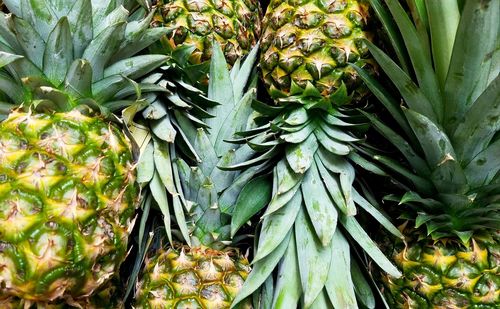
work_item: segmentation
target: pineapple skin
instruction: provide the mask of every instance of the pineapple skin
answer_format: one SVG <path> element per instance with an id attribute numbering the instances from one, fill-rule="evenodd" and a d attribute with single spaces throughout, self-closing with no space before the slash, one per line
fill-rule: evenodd
<path id="1" fill-rule="evenodd" d="M 436 242 L 425 240 L 410 242 L 406 247 L 402 244 L 394 245 L 392 259 L 402 271 L 403 277 L 396 279 L 381 273 L 386 298 L 392 308 L 434 308 L 438 309 L 453 308 L 499 308 L 500 304 L 500 235 L 497 231 L 496 235 L 485 237 L 475 237 L 468 246 L 444 239 Z"/>
<path id="2" fill-rule="evenodd" d="M 217 41 L 221 46 L 228 63 L 232 65 L 235 61 L 248 53 L 257 42 L 261 31 L 261 8 L 258 0 L 218 0 L 214 1 L 204 0 L 160 0 L 157 4 L 158 8 L 153 22 L 154 26 L 162 26 L 171 29 L 163 39 L 162 43 L 167 49 L 174 50 L 183 45 L 191 45 L 196 46 L 190 57 L 191 64 L 199 64 L 210 59 L 212 50 L 212 40 Z"/>
<path id="3" fill-rule="evenodd" d="M 270 94 L 273 98 L 286 97 L 294 94 L 293 85 L 298 86 L 304 90 L 309 83 L 320 91 L 322 95 L 328 97 L 333 94 L 344 84 L 355 101 L 365 96 L 368 92 L 355 70 L 348 66 L 349 62 L 368 69 L 375 69 L 374 63 L 370 57 L 368 49 L 362 39 L 371 39 L 372 35 L 366 31 L 367 23 L 370 18 L 368 1 L 360 0 L 324 0 L 320 1 L 304 0 L 271 0 L 263 21 L 262 48 L 260 63 L 262 70 L 263 79 Z"/>
<path id="4" fill-rule="evenodd" d="M 188 308 L 221 309 L 229 308 L 236 295 L 242 287 L 250 271 L 249 263 L 246 258 L 242 256 L 237 252 L 228 248 L 223 251 L 216 250 L 203 246 L 194 248 L 184 247 L 177 249 L 158 250 L 152 257 L 146 260 L 143 276 L 138 285 L 135 309 L 172 308 Z M 250 303 L 242 304 L 241 308 L 251 308 Z"/>
<path id="5" fill-rule="evenodd" d="M 41 303 L 70 298 L 75 299 L 87 297 L 110 279 L 126 256 L 128 238 L 139 196 L 139 188 L 135 181 L 135 171 L 130 142 L 117 126 L 97 116 L 86 116 L 76 109 L 70 112 L 49 114 L 14 111 L 0 126 L 0 280 L 1 287 L 0 299 L 21 298 L 26 302 Z"/>

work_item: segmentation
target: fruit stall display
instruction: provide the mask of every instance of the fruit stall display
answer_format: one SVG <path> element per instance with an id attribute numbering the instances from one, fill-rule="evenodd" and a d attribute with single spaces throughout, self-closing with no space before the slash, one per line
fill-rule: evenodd
<path id="1" fill-rule="evenodd" d="M 0 9 L 0 309 L 83 308 L 324 309 L 373 308 L 500 308 L 500 0 L 3 0 Z"/>

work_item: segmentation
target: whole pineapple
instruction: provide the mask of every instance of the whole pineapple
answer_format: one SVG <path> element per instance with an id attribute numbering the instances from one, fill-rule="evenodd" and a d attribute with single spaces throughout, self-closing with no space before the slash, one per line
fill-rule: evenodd
<path id="1" fill-rule="evenodd" d="M 207 103 L 211 106 L 207 110 L 213 117 L 203 122 L 196 120 L 187 110 L 177 109 L 171 114 L 162 113 L 157 126 L 167 130 L 162 132 L 152 128 L 153 138 L 142 154 L 139 165 L 150 166 L 148 175 L 140 173 L 139 182 L 146 184 L 152 205 L 157 206 L 162 216 L 169 244 L 158 246 L 149 251 L 137 288 L 135 308 L 229 308 L 248 275 L 250 269 L 246 258 L 236 249 L 231 247 L 230 227 L 234 204 L 242 186 L 241 182 L 252 177 L 257 172 L 243 174 L 220 170 L 217 166 L 225 162 L 233 162 L 236 157 L 246 158 L 254 154 L 247 146 L 237 147 L 224 141 L 235 132 L 246 128 L 251 109 L 250 104 L 255 95 L 256 72 L 254 66 L 257 50 L 253 50 L 242 64 L 234 67 L 230 73 L 221 47 L 215 42 L 211 64 Z M 170 217 L 174 217 L 179 230 L 187 245 L 174 245 Z M 158 101 L 156 107 L 145 110 L 143 114 L 153 118 L 169 101 Z"/>
<path id="2" fill-rule="evenodd" d="M 238 59 L 247 54 L 257 42 L 260 34 L 261 20 L 261 8 L 258 0 L 218 0 L 214 1 L 204 0 L 159 0 L 156 2 L 157 10 L 153 25 L 166 27 L 168 31 L 167 35 L 162 40 L 163 46 L 172 51 L 182 46 L 194 46 L 190 59 L 191 64 L 198 64 L 211 59 L 212 44 L 214 40 L 221 45 L 228 63 L 232 65 Z"/>
<path id="3" fill-rule="evenodd" d="M 5 101 L 1 103 L 2 111 L 13 110 L 0 125 L 0 299 L 8 303 L 10 298 L 43 307 L 52 302 L 65 301 L 76 303 L 87 298 L 109 281 L 127 255 L 127 243 L 139 197 L 139 187 L 136 181 L 134 142 L 128 138 L 122 126 L 111 113 L 115 109 L 112 102 L 120 101 L 119 108 L 136 103 L 135 87 L 130 81 L 161 65 L 166 57 L 157 55 L 130 57 L 138 51 L 127 47 L 125 42 L 142 44 L 141 34 L 147 36 L 147 27 L 136 29 L 134 35 L 127 33 L 129 13 L 122 5 L 123 1 L 110 2 L 79 0 L 65 1 L 23 2 L 22 10 L 19 1 L 3 1 L 11 14 L 0 13 L 2 28 L 0 91 Z"/>
<path id="4" fill-rule="evenodd" d="M 347 65 L 353 62 L 360 66 L 371 65 L 370 56 L 363 39 L 372 37 L 370 33 L 366 31 L 367 24 L 370 20 L 369 11 L 369 3 L 365 0 L 327 0 L 323 1 L 301 0 L 271 0 L 263 21 L 262 50 L 260 63 L 264 82 L 273 98 L 285 97 L 295 93 L 300 89 L 304 89 L 310 84 L 325 96 L 333 95 L 344 83 L 355 99 L 360 99 L 366 92 L 365 88 L 354 69 Z"/>
<path id="5" fill-rule="evenodd" d="M 392 195 L 386 198 L 401 204 L 393 214 L 406 220 L 401 228 L 406 238 L 405 242 L 385 243 L 386 248 L 403 273 L 403 277 L 398 279 L 382 274 L 382 281 L 389 305 L 394 308 L 500 308 L 500 177 L 500 154 L 500 85 L 498 56 L 500 9 L 496 1 L 466 1 L 462 9 L 457 1 L 428 2 L 423 11 L 416 10 L 416 1 L 410 1 L 413 19 L 408 16 L 398 1 L 392 0 L 386 3 L 397 25 L 386 24 L 387 28 L 398 28 L 403 39 L 393 41 L 396 50 L 404 51 L 406 57 L 400 57 L 400 67 L 379 49 L 369 43 L 372 54 L 397 88 L 405 102 L 404 107 L 374 80 L 364 74 L 367 83 L 401 127 L 385 124 L 371 116 L 376 129 L 401 151 L 408 164 L 403 166 L 382 156 L 374 157 L 401 176 L 408 192 L 402 196 Z"/>

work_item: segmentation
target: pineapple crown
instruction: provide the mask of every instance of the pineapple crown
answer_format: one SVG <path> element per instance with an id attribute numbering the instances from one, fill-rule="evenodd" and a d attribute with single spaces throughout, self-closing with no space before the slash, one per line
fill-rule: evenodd
<path id="1" fill-rule="evenodd" d="M 153 85 L 133 82 L 163 64 L 167 57 L 161 55 L 135 55 L 159 39 L 166 31 L 161 28 L 150 29 L 149 26 L 154 12 L 147 14 L 133 0 L 118 0 L 110 1 L 88 0 L 66 1 L 52 0 L 36 1 L 24 0 L 20 1 L 8 0 L 3 2 L 11 14 L 0 13 L 0 88 L 1 98 L 0 109 L 5 112 L 17 106 L 29 107 L 44 111 L 67 111 L 82 105 L 91 107 L 105 115 L 130 105 L 137 101 L 142 92 L 160 90 Z"/>
<path id="2" fill-rule="evenodd" d="M 388 11 L 379 0 L 371 0 L 372 6 L 385 26 L 394 49 L 399 65 L 372 43 L 366 42 L 374 57 L 395 86 L 406 104 L 399 106 L 398 102 L 380 83 L 360 69 L 355 68 L 401 128 L 396 130 L 372 116 L 368 115 L 377 130 L 389 141 L 397 147 L 408 163 L 410 169 L 385 156 L 373 156 L 383 165 L 404 177 L 412 185 L 402 197 L 390 196 L 386 198 L 409 206 L 403 218 L 415 220 L 415 228 L 423 228 L 435 239 L 457 236 L 466 244 L 477 230 L 496 229 L 500 226 L 500 155 L 500 141 L 499 137 L 500 119 L 498 43 L 499 6 L 490 0 L 472 1 L 428 1 L 424 3 L 417 1 L 408 1 L 411 14 L 411 18 L 397 0 L 386 0 Z"/>

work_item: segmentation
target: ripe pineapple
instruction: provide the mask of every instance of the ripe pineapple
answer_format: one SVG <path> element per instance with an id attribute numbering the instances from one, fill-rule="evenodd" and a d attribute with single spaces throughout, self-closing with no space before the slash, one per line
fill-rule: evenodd
<path id="1" fill-rule="evenodd" d="M 456 1 L 426 2 L 427 6 L 423 11 L 412 10 L 413 21 L 405 12 L 397 0 L 391 0 L 386 2 L 402 36 L 402 41 L 394 40 L 395 50 L 405 51 L 406 57 L 400 57 L 400 67 L 374 45 L 369 44 L 374 57 L 398 89 L 405 102 L 404 107 L 369 76 L 364 76 L 369 86 L 379 97 L 401 128 L 394 128 L 372 117 L 375 128 L 399 149 L 408 162 L 405 167 L 380 156 L 374 157 L 403 177 L 408 192 L 402 196 L 391 195 L 387 199 L 400 203 L 398 211 L 393 214 L 407 220 L 402 226 L 406 241 L 384 244 L 403 273 L 403 278 L 396 279 L 388 275 L 381 276 L 388 303 L 394 308 L 498 308 L 500 304 L 500 195 L 500 141 L 499 137 L 500 119 L 500 85 L 498 56 L 500 7 L 493 1 L 466 1 L 462 10 Z M 410 8 L 416 8 L 415 2 L 410 1 Z M 395 29 L 395 25 L 387 24 L 387 28 Z M 422 38 L 431 39 L 430 45 Z M 413 73 L 417 80 L 412 80 Z"/>
<path id="2" fill-rule="evenodd" d="M 221 45 L 228 63 L 232 65 L 238 59 L 249 53 L 258 40 L 260 32 L 261 16 L 261 9 L 258 0 L 219 0 L 215 1 L 201 0 L 156 0 L 157 12 L 154 18 L 154 25 L 169 28 L 167 36 L 162 39 L 163 46 L 169 50 L 175 50 L 180 46 L 191 45 L 195 47 L 191 53 L 190 60 L 191 64 L 198 64 L 211 59 L 212 44 L 214 40 Z"/>
<path id="3" fill-rule="evenodd" d="M 133 29 L 134 33 L 125 32 L 132 23 L 128 23 L 129 11 L 122 6 L 123 0 L 104 3 L 99 0 L 23 2 L 22 10 L 19 1 L 3 1 L 11 14 L 1 13 L 0 49 L 1 67 L 0 79 L 1 111 L 11 111 L 0 126 L 0 300 L 7 303 L 16 300 L 42 308 L 53 302 L 78 302 L 86 299 L 111 279 L 126 256 L 128 239 L 139 197 L 139 188 L 136 180 L 134 142 L 128 138 L 119 122 L 113 119 L 111 112 L 136 103 L 135 92 L 144 85 L 134 85 L 131 81 L 161 65 L 167 57 L 161 55 L 131 56 L 139 51 L 128 47 L 126 43 L 143 44 L 142 38 L 149 35 L 147 27 Z M 148 21 L 136 13 L 137 21 Z"/>
<path id="4" fill-rule="evenodd" d="M 221 171 L 216 167 L 224 162 L 232 162 L 237 158 L 247 158 L 254 153 L 246 146 L 236 147 L 224 141 L 236 131 L 245 129 L 251 111 L 250 104 L 255 95 L 256 73 L 253 66 L 258 49 L 253 50 L 242 64 L 233 68 L 230 75 L 222 49 L 216 42 L 211 63 L 208 98 L 205 102 L 211 105 L 206 111 L 214 116 L 203 123 L 182 109 L 174 109 L 173 114 L 157 113 L 170 103 L 166 100 L 158 101 L 155 106 L 145 110 L 142 115 L 153 118 L 161 115 L 155 125 L 167 131 L 160 131 L 152 127 L 153 138 L 142 154 L 139 165 L 149 166 L 150 174 L 139 173 L 138 180 L 146 185 L 149 194 L 161 213 L 170 245 L 163 249 L 150 250 L 137 288 L 135 308 L 174 308 L 179 307 L 202 308 L 228 308 L 248 275 L 249 267 L 246 259 L 237 249 L 231 248 L 230 221 L 234 204 L 241 188 L 243 179 L 250 179 L 256 171 L 244 174 Z M 187 245 L 173 245 L 171 215 L 175 217 L 178 228 Z M 203 97 L 198 93 L 198 103 Z M 174 147 L 173 141 L 179 148 Z"/>
<path id="5" fill-rule="evenodd" d="M 330 0 L 322 1 L 300 0 L 271 0 L 263 21 L 262 50 L 260 63 L 264 82 L 273 98 L 285 97 L 297 93 L 298 89 L 304 89 L 310 84 L 325 96 L 333 95 L 344 83 L 354 99 L 359 100 L 366 92 L 365 88 L 353 68 L 347 65 L 354 62 L 359 66 L 371 66 L 370 56 L 363 39 L 372 37 L 370 33 L 366 31 L 367 24 L 370 20 L 369 11 L 369 3 L 365 0 Z"/>

